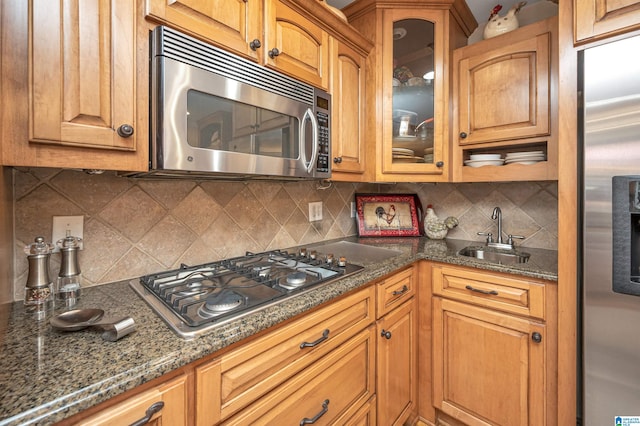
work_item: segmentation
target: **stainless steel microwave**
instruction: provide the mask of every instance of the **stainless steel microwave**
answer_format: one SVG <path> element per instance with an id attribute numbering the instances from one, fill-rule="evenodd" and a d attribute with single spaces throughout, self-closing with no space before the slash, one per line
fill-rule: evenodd
<path id="1" fill-rule="evenodd" d="M 151 119 L 150 174 L 169 175 L 253 177 L 260 176 L 288 178 L 331 178 L 331 137 L 330 133 L 331 97 L 326 92 L 164 26 L 153 29 L 151 47 Z"/>

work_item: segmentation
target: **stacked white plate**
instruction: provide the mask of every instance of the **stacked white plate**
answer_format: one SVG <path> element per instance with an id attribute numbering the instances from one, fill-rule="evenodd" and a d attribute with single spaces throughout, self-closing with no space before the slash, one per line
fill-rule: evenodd
<path id="1" fill-rule="evenodd" d="M 494 166 L 501 166 L 504 164 L 505 160 L 501 158 L 501 154 L 471 154 L 469 160 L 464 161 L 464 164 L 471 167 Z"/>
<path id="2" fill-rule="evenodd" d="M 543 151 L 531 151 L 527 152 L 521 152 L 507 153 L 505 159 L 505 164 L 517 164 L 530 165 L 545 160 L 545 156 Z"/>
<path id="3" fill-rule="evenodd" d="M 468 160 L 464 161 L 464 164 L 471 167 L 493 166 L 502 166 L 506 160 L 502 159 L 497 159 L 499 160 Z"/>

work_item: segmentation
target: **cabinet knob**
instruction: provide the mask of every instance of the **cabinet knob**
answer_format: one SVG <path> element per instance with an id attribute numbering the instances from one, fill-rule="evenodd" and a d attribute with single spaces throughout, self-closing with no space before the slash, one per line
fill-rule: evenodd
<path id="1" fill-rule="evenodd" d="M 466 132 L 461 132 L 459 136 L 460 136 L 460 138 L 464 139 L 468 136 Z"/>
<path id="2" fill-rule="evenodd" d="M 335 164 L 339 164 L 342 163 L 342 157 L 334 157 L 333 161 Z"/>
<path id="3" fill-rule="evenodd" d="M 255 51 L 261 47 L 261 43 L 259 39 L 253 39 L 249 44 L 251 50 Z"/>
<path id="4" fill-rule="evenodd" d="M 390 331 L 382 329 L 381 336 L 387 339 L 391 339 L 392 335 Z"/>
<path id="5" fill-rule="evenodd" d="M 540 333 L 536 332 L 535 332 L 533 333 L 532 333 L 531 337 L 534 342 L 539 343 L 542 341 L 542 337 Z"/>
<path id="6" fill-rule="evenodd" d="M 133 135 L 134 133 L 134 129 L 131 125 L 127 124 L 122 124 L 124 125 L 119 126 L 117 130 L 117 133 L 120 137 L 127 138 Z"/>
<path id="7" fill-rule="evenodd" d="M 160 401 L 153 404 L 147 409 L 145 413 L 145 417 L 144 417 L 137 421 L 131 424 L 131 426 L 142 426 L 148 424 L 152 417 L 157 413 L 163 409 L 164 405 L 164 401 Z"/>
<path id="8" fill-rule="evenodd" d="M 274 58 L 280 55 L 280 51 L 276 48 L 274 48 L 268 51 L 268 56 L 273 59 Z"/>
<path id="9" fill-rule="evenodd" d="M 444 166 L 444 162 L 443 161 L 439 161 L 435 163 L 436 167 L 440 167 L 439 168 Z"/>

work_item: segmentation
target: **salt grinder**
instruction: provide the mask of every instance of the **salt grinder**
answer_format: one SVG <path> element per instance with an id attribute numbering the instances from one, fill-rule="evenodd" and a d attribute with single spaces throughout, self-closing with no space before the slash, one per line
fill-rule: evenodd
<path id="1" fill-rule="evenodd" d="M 52 244 L 44 242 L 44 237 L 36 237 L 33 243 L 27 245 L 24 249 L 28 259 L 29 268 L 25 292 L 24 304 L 27 312 L 33 313 L 35 318 L 38 320 L 44 319 L 49 311 L 53 310 L 54 304 L 54 292 L 53 283 L 50 279 L 49 274 L 49 264 L 50 258 L 53 248 Z"/>
<path id="2" fill-rule="evenodd" d="M 66 237 L 57 241 L 57 245 L 60 249 L 61 257 L 61 263 L 56 285 L 56 300 L 60 302 L 64 306 L 70 307 L 75 305 L 80 297 L 81 289 L 81 273 L 78 261 L 78 252 L 81 240 L 82 239 L 68 235 Z"/>

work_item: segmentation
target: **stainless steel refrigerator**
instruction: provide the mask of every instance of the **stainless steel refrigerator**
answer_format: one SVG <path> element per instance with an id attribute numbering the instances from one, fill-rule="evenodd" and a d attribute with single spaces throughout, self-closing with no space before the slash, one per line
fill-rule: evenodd
<path id="1" fill-rule="evenodd" d="M 628 425 L 640 425 L 640 35 L 586 49 L 581 54 L 581 108 L 578 116 L 582 132 L 579 136 L 582 158 L 582 221 L 580 225 L 582 246 L 581 266 L 582 328 L 581 379 L 582 406 L 577 409 L 583 413 L 582 423 L 587 426 Z"/>

